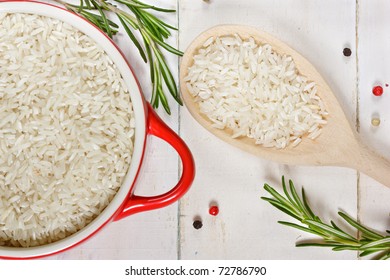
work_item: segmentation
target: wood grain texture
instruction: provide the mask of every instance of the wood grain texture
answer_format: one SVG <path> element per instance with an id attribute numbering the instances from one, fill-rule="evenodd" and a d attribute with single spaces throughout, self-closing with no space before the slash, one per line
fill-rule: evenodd
<path id="1" fill-rule="evenodd" d="M 178 213 L 178 204 L 176 203 L 163 209 L 138 214 L 124 219 L 120 221 L 111 223 L 89 240 L 74 248 L 61 254 L 51 257 L 51 259 L 177 259 Z M 135 193 L 141 195 L 155 195 L 163 193 L 169 190 L 177 183 L 179 174 L 179 159 L 176 152 L 164 142 L 154 137 L 149 137 L 145 156 L 142 168 L 135 187 Z M 122 34 L 116 36 L 115 40 L 126 55 L 138 79 L 147 100 L 150 100 L 152 86 L 150 81 L 149 66 L 144 63 L 130 40 L 122 29 Z M 158 112 L 161 117 L 173 130 L 178 131 L 178 107 L 175 102 L 170 102 L 172 115 L 168 116 L 160 107 Z M 166 54 L 167 59 L 174 76 L 178 77 L 177 66 L 178 61 L 176 55 Z M 153 3 L 164 7 L 176 9 L 177 0 L 154 0 Z M 172 13 L 163 18 L 170 24 L 177 27 L 177 17 Z M 173 33 L 173 37 L 169 41 L 172 45 L 177 45 L 177 34 Z M 118 22 L 117 18 L 111 17 L 114 21 Z M 72 0 L 74 3 L 78 3 L 78 0 Z"/>
<path id="2" fill-rule="evenodd" d="M 325 249 L 294 248 L 295 242 L 303 240 L 308 235 L 276 224 L 277 220 L 291 220 L 261 200 L 260 196 L 265 194 L 262 189 L 263 182 L 268 182 L 280 191 L 280 177 L 284 174 L 295 181 L 297 186 L 304 185 L 314 209 L 323 214 L 325 220 L 336 218 L 337 210 L 341 208 L 351 215 L 356 217 L 356 171 L 344 168 L 326 167 L 297 167 L 277 164 L 254 156 L 238 149 L 217 138 L 198 124 L 184 107 L 181 113 L 181 134 L 194 152 L 198 173 L 193 187 L 181 203 L 180 216 L 181 233 L 180 248 L 180 256 L 184 259 L 325 259 L 355 259 L 357 254 L 350 252 L 335 253 Z M 355 46 L 355 1 L 259 1 L 255 0 L 241 1 L 212 1 L 208 4 L 201 1 L 182 0 L 180 4 L 180 47 L 185 50 L 194 38 L 202 32 L 216 25 L 225 24 L 242 24 L 254 26 L 282 40 L 307 58 L 324 78 L 344 108 L 349 122 L 354 126 L 356 107 L 356 61 L 354 57 L 346 58 L 341 54 L 345 45 Z M 216 217 L 210 216 L 207 212 L 209 204 L 214 201 L 220 205 L 220 214 Z M 193 230 L 192 221 L 198 217 L 203 220 L 204 225 L 201 230 Z M 342 150 L 339 157 L 343 157 Z"/>
<path id="3" fill-rule="evenodd" d="M 358 179 L 357 172 L 351 169 L 332 167 L 299 167 L 274 163 L 244 152 L 222 141 L 199 125 L 185 108 L 178 109 L 172 105 L 173 113 L 170 118 L 159 112 L 173 129 L 180 127 L 181 135 L 193 151 L 197 167 L 197 174 L 192 190 L 181 200 L 179 213 L 176 204 L 164 209 L 136 215 L 109 225 L 89 241 L 67 252 L 55 256 L 50 259 L 285 259 L 357 259 L 355 252 L 334 252 L 325 248 L 295 248 L 294 243 L 311 238 L 307 234 L 276 224 L 278 220 L 293 221 L 261 200 L 260 196 L 266 195 L 261 186 L 266 182 L 280 191 L 280 179 L 283 174 L 295 181 L 297 188 L 304 186 L 311 205 L 324 219 L 339 221 L 337 211 L 342 210 L 356 217 L 369 226 L 383 231 L 390 228 L 388 202 L 390 198 L 389 190 L 362 173 Z M 386 28 L 390 25 L 388 14 L 390 3 L 379 0 L 359 0 L 359 20 L 356 26 L 356 0 L 312 0 L 248 0 L 244 1 L 224 0 L 211 0 L 207 3 L 201 0 L 148 0 L 171 8 L 179 4 L 179 22 L 174 21 L 170 15 L 168 20 L 171 24 L 180 26 L 180 47 L 183 51 L 196 36 L 207 29 L 220 24 L 244 24 L 259 28 L 282 40 L 309 60 L 325 80 L 344 109 L 349 123 L 355 128 L 357 117 L 360 121 L 360 136 L 364 143 L 381 153 L 386 158 L 390 158 L 388 125 L 390 112 L 387 108 L 390 100 L 387 87 L 381 99 L 371 97 L 371 89 L 374 84 L 390 82 L 389 68 L 390 56 L 386 50 L 390 43 Z M 152 137 L 137 185 L 137 193 L 146 195 L 163 192 L 176 182 L 180 169 L 177 156 L 167 145 Z M 141 83 L 146 96 L 150 97 L 150 86 L 148 70 L 125 36 L 120 35 L 117 39 L 132 64 Z M 209 204 L 219 204 L 220 214 L 215 217 L 208 214 Z M 371 127 L 370 123 L 372 115 L 379 115 L 382 122 L 378 128 Z M 197 231 L 192 226 L 193 221 L 199 217 L 205 226 Z M 352 49 L 352 57 L 344 57 L 341 52 L 345 46 Z M 168 56 L 170 66 L 175 69 L 178 61 L 174 56 Z M 357 107 L 357 83 L 359 91 L 359 107 Z M 339 156 L 344 157 L 343 150 Z"/>
<path id="4" fill-rule="evenodd" d="M 359 23 L 358 34 L 359 42 L 358 47 L 359 89 L 359 105 L 360 133 L 367 144 L 373 147 L 385 157 L 390 159 L 390 137 L 389 133 L 390 125 L 390 113 L 389 109 L 390 99 L 390 88 L 385 85 L 390 83 L 390 55 L 387 48 L 390 46 L 390 38 L 387 34 L 387 28 L 390 24 L 390 18 L 387 16 L 390 11 L 390 2 L 377 0 L 359 0 Z M 389 205 L 390 197 L 390 192 L 379 183 L 361 173 L 360 179 L 359 198 L 359 219 L 369 227 L 380 230 L 383 233 L 390 228 L 390 209 Z M 384 94 L 379 97 L 373 96 L 371 88 L 376 85 L 382 85 L 384 89 Z M 371 120 L 374 116 L 381 119 L 381 124 L 377 127 L 371 126 Z"/>

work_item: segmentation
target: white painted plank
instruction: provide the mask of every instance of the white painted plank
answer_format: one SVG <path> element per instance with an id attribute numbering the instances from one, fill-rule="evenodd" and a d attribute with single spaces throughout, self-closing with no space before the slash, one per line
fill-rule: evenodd
<path id="1" fill-rule="evenodd" d="M 340 208 L 352 215 L 356 216 L 356 171 L 347 169 L 327 167 L 289 167 L 266 161 L 245 153 L 220 141 L 198 125 L 184 108 L 181 114 L 181 134 L 193 151 L 197 165 L 197 175 L 193 188 L 181 203 L 180 216 L 180 257 L 184 259 L 356 259 L 356 254 L 352 252 L 335 253 L 327 249 L 294 248 L 295 241 L 302 241 L 303 233 L 277 224 L 277 220 L 283 219 L 290 220 L 282 213 L 260 200 L 260 196 L 265 195 L 261 184 L 268 182 L 280 190 L 280 176 L 285 174 L 295 181 L 297 186 L 304 185 L 313 207 L 327 220 L 333 219 Z M 349 120 L 353 123 L 355 119 L 356 79 L 356 64 L 354 56 L 347 59 L 342 55 L 343 47 L 350 46 L 355 52 L 355 1 L 292 1 L 281 0 L 277 1 L 255 0 L 239 1 L 227 0 L 223 1 L 211 0 L 208 4 L 203 1 L 181 0 L 179 18 L 180 26 L 180 46 L 183 50 L 200 32 L 215 25 L 228 23 L 253 25 L 263 29 L 289 44 L 312 62 L 322 74 L 343 104 Z M 216 218 L 208 215 L 208 207 L 211 201 L 215 201 L 219 204 L 221 212 Z M 199 231 L 192 228 L 192 221 L 199 216 L 205 225 Z"/>
<path id="2" fill-rule="evenodd" d="M 93 238 L 74 248 L 61 254 L 55 255 L 50 259 L 177 259 L 177 246 L 178 222 L 177 217 L 178 207 L 176 203 L 163 209 L 138 214 L 117 222 L 109 224 Z M 156 195 L 167 191 L 177 183 L 178 177 L 178 156 L 174 150 L 161 140 L 150 136 L 142 169 L 136 185 L 136 193 L 140 195 Z M 131 64 L 144 92 L 146 99 L 150 101 L 152 85 L 150 81 L 149 66 L 144 63 L 130 40 L 122 32 L 115 39 Z M 171 116 L 166 115 L 162 108 L 159 108 L 158 113 L 169 126 L 177 132 L 178 126 L 178 106 L 171 99 L 170 103 L 172 112 Z M 175 0 L 154 0 L 153 4 L 175 9 L 177 4 Z M 168 53 L 167 58 L 174 76 L 177 77 L 177 57 Z M 177 27 L 177 17 L 174 13 L 164 16 L 164 21 Z M 177 35 L 173 32 L 174 36 L 169 41 L 172 45 L 177 46 Z"/>
<path id="3" fill-rule="evenodd" d="M 390 21 L 388 17 L 388 12 L 390 8 L 390 3 L 386 1 L 374 0 L 359 0 L 359 27 L 358 31 L 359 37 L 359 78 L 360 134 L 367 144 L 386 158 L 390 159 L 390 137 L 389 133 L 390 125 L 390 113 L 389 109 L 390 95 L 390 89 L 384 85 L 390 82 L 390 55 L 387 48 L 390 44 L 390 38 L 387 34 Z M 359 217 L 362 223 L 383 233 L 390 228 L 389 220 L 390 210 L 389 204 L 390 198 L 390 190 L 368 177 L 362 174 L 360 178 L 360 190 Z M 376 85 L 382 85 L 384 89 L 384 94 L 380 97 L 373 96 L 371 88 Z M 373 127 L 371 124 L 371 119 L 376 116 L 380 117 L 381 123 L 379 127 Z"/>

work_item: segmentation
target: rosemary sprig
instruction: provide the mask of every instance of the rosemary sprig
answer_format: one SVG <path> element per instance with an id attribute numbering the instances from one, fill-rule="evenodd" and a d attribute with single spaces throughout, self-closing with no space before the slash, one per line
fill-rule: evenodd
<path id="1" fill-rule="evenodd" d="M 358 230 L 360 233 L 360 238 L 355 237 L 339 227 L 332 221 L 328 224 L 324 223 L 319 216 L 315 215 L 310 207 L 303 188 L 301 198 L 298 194 L 292 181 L 290 179 L 287 187 L 284 177 L 282 177 L 282 181 L 284 196 L 280 194 L 273 188 L 267 184 L 264 185 L 264 188 L 273 198 L 263 197 L 261 198 L 278 209 L 299 221 L 301 225 L 294 223 L 283 221 L 279 221 L 280 224 L 288 226 L 319 236 L 321 241 L 306 242 L 296 244 L 297 247 L 305 247 L 309 246 L 328 247 L 335 251 L 349 250 L 358 251 L 361 257 L 376 253 L 378 253 L 378 259 L 390 259 L 390 235 L 382 235 L 364 226 L 343 212 L 337 212 L 344 221 L 352 227 L 348 230 Z M 390 234 L 389 230 L 386 234 Z"/>
<path id="2" fill-rule="evenodd" d="M 109 13 L 115 14 L 126 33 L 138 50 L 145 63 L 149 63 L 151 80 L 153 85 L 151 103 L 154 108 L 158 108 L 160 102 L 167 113 L 171 113 L 165 92 L 167 89 L 176 102 L 182 105 L 182 101 L 179 94 L 175 80 L 166 62 L 162 49 L 179 56 L 184 54 L 164 41 L 171 36 L 171 30 L 176 30 L 178 29 L 166 23 L 150 12 L 151 11 L 167 13 L 175 12 L 175 10 L 162 8 L 147 4 L 137 0 L 81 0 L 78 5 L 65 2 L 62 0 L 54 0 L 63 5 L 69 10 L 83 17 L 94 24 L 104 32 L 111 38 L 118 33 L 119 26 L 108 18 Z M 138 32 L 142 40 L 137 39 L 135 32 Z M 115 4 L 122 4 L 125 8 L 120 8 Z"/>

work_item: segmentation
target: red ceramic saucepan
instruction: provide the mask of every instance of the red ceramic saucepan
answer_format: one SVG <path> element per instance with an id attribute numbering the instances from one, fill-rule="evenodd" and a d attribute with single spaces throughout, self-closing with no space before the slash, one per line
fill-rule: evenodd
<path id="1" fill-rule="evenodd" d="M 111 40 L 97 28 L 82 18 L 59 7 L 44 3 L 28 1 L 0 1 L 0 12 L 21 13 L 31 13 L 56 18 L 75 27 L 99 43 L 114 62 L 120 71 L 126 83 L 129 90 L 134 110 L 136 123 L 134 150 L 130 167 L 122 185 L 113 199 L 103 212 L 88 225 L 79 231 L 62 240 L 45 245 L 28 248 L 22 248 L 0 247 L 0 257 L 12 259 L 34 258 L 46 256 L 66 250 L 88 239 L 109 222 L 121 219 L 129 215 L 148 210 L 164 207 L 176 201 L 186 193 L 192 183 L 195 173 L 195 168 L 192 155 L 185 143 L 158 117 L 149 104 L 145 101 L 140 88 L 130 66 L 124 56 L 112 40 Z M 178 184 L 165 194 L 149 197 L 138 196 L 134 194 L 136 178 L 141 166 L 146 147 L 146 140 L 149 135 L 153 135 L 169 143 L 178 153 L 182 161 L 182 174 Z"/>

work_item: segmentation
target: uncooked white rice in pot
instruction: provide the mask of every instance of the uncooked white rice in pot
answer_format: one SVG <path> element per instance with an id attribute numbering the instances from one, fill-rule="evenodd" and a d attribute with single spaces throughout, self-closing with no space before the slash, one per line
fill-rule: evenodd
<path id="1" fill-rule="evenodd" d="M 58 20 L 36 15 L 16 13 L 0 13 L 0 245 L 4 246 L 27 247 L 50 243 L 71 235 L 87 225 L 102 212 L 115 195 L 130 165 L 133 147 L 135 124 L 132 105 L 127 87 L 116 66 L 102 49 L 92 39 L 71 26 Z"/>
<path id="2" fill-rule="evenodd" d="M 286 55 L 276 53 L 269 44 L 258 44 L 253 38 L 243 40 L 237 35 L 232 36 L 212 37 L 207 40 L 194 57 L 193 65 L 188 69 L 188 74 L 185 79 L 187 88 L 199 105 L 200 111 L 212 122 L 214 127 L 220 129 L 231 129 L 233 138 L 244 137 L 253 138 L 256 143 L 267 147 L 286 148 L 291 142 L 291 147 L 299 144 L 304 136 L 314 139 L 320 135 L 323 126 L 327 122 L 325 118 L 327 113 L 323 103 L 317 94 L 317 86 L 299 73 L 292 58 Z"/>

